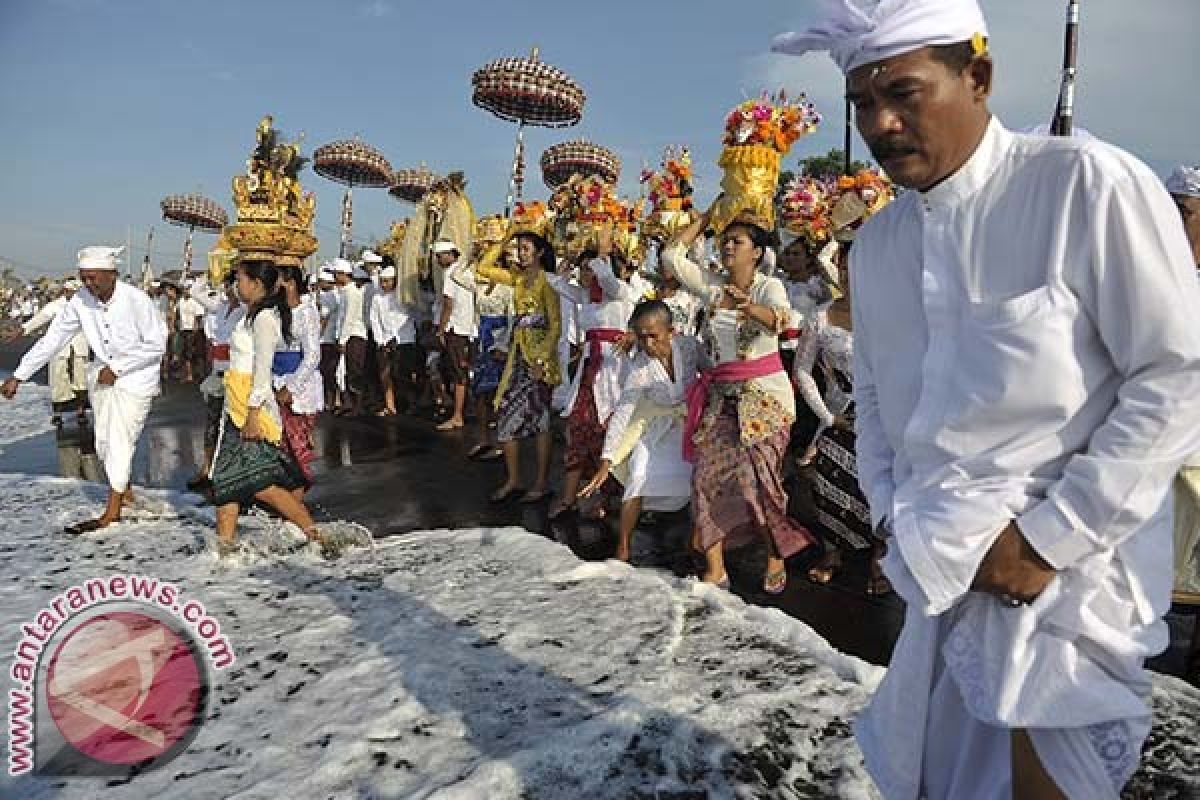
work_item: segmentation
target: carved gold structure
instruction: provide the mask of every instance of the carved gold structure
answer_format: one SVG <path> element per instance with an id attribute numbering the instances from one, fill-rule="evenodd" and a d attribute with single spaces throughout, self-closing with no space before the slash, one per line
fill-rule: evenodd
<path id="1" fill-rule="evenodd" d="M 297 176 L 305 161 L 300 155 L 298 142 L 278 144 L 272 118 L 269 114 L 258 125 L 256 148 L 247 163 L 247 173 L 233 177 L 232 185 L 237 221 L 224 229 L 221 240 L 242 259 L 270 259 L 281 265 L 298 266 L 318 248 L 318 241 L 313 233 L 316 199 L 311 192 L 302 190 Z M 224 261 L 210 259 L 210 281 L 214 268 L 220 269 Z"/>

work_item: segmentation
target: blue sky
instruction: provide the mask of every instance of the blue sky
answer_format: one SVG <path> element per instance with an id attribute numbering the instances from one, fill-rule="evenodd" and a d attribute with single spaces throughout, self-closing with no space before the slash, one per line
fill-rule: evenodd
<path id="1" fill-rule="evenodd" d="M 158 271 L 178 266 L 184 233 L 160 222 L 158 202 L 164 194 L 200 190 L 231 211 L 229 179 L 244 166 L 258 118 L 270 112 L 283 132 L 305 134 L 305 153 L 325 142 L 357 134 L 384 152 L 396 168 L 427 163 L 434 171 L 464 170 L 477 213 L 502 210 L 516 129 L 470 104 L 470 75 L 485 62 L 540 46 L 543 59 L 572 73 L 589 94 L 582 124 L 570 129 L 529 129 L 527 197 L 545 196 L 536 159 L 549 144 L 581 136 L 613 148 L 623 159 L 622 189 L 632 195 L 642 163 L 656 164 L 664 146 L 683 142 L 693 148 L 701 202 L 715 194 L 721 121 L 730 105 L 764 88 L 808 91 L 827 118 L 821 130 L 798 143 L 787 163 L 841 143 L 841 77 L 824 57 L 794 59 L 765 53 L 771 35 L 801 26 L 811 13 L 807 0 L 542 2 L 411 2 L 407 0 L 294 0 L 287 2 L 148 0 L 0 0 L 0 137 L 7 167 L 0 183 L 0 255 L 25 275 L 71 271 L 76 250 L 89 243 L 123 243 L 132 230 L 135 262 L 140 264 L 147 228 L 155 226 L 153 259 Z M 1088 0 L 1083 9 L 1078 120 L 1085 128 L 1138 154 L 1162 175 L 1179 161 L 1200 162 L 1200 114 L 1193 82 L 1200 73 L 1200 50 L 1191 38 L 1200 27 L 1200 4 L 1192 0 L 1151 0 L 1132 7 L 1123 0 Z M 982 0 L 989 19 L 998 77 L 993 107 L 1012 128 L 1046 121 L 1057 93 L 1063 4 L 1057 0 Z M 362 243 L 385 234 L 391 221 L 412 211 L 380 189 L 355 192 L 355 235 Z M 317 193 L 322 258 L 336 254 L 341 188 L 306 169 L 302 182 Z M 196 235 L 198 265 L 213 237 Z"/>

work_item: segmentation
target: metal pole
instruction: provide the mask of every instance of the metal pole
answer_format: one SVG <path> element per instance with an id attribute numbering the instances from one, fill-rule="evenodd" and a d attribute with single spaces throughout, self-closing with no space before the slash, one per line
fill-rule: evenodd
<path id="1" fill-rule="evenodd" d="M 153 281 L 153 274 L 151 264 L 151 252 L 154 233 L 154 226 L 149 227 L 147 238 L 146 252 L 143 259 L 141 280 L 143 289 L 149 288 L 149 284 Z"/>
<path id="2" fill-rule="evenodd" d="M 193 240 L 194 226 L 189 226 L 187 235 L 185 239 L 183 255 L 184 269 L 184 273 L 185 277 L 190 275 L 193 258 Z"/>
<path id="3" fill-rule="evenodd" d="M 509 218 L 515 203 L 522 198 L 525 166 L 524 161 L 524 151 L 523 136 L 524 122 L 520 121 L 518 128 L 508 194 L 506 200 L 505 218 Z"/>
<path id="4" fill-rule="evenodd" d="M 341 240 L 339 254 L 340 258 L 349 258 L 349 254 L 351 246 L 352 216 L 352 184 L 350 184 L 344 194 L 341 218 Z"/>
<path id="5" fill-rule="evenodd" d="M 844 102 L 844 155 L 843 174 L 850 175 L 852 159 L 852 106 L 848 98 Z"/>
<path id="6" fill-rule="evenodd" d="M 1071 136 L 1073 129 L 1074 101 L 1077 67 L 1078 33 L 1080 14 L 1080 0 L 1068 0 L 1064 41 L 1064 53 L 1062 78 L 1055 116 L 1050 131 L 1053 136 Z"/>

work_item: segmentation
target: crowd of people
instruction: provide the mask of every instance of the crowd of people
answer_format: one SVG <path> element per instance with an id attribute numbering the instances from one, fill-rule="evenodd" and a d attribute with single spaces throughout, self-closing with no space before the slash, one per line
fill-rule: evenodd
<path id="1" fill-rule="evenodd" d="M 64 350 L 70 354 L 50 378 L 77 397 L 77 360 L 91 348 L 88 389 L 111 491 L 107 510 L 77 532 L 111 524 L 128 501 L 131 451 L 163 376 L 199 383 L 207 410 L 206 464 L 190 485 L 217 505 L 218 548 L 235 552 L 238 512 L 251 502 L 268 505 L 329 552 L 345 546 L 314 523 L 304 498 L 315 477 L 312 432 L 319 414 L 390 417 L 436 408 L 435 429 L 449 435 L 475 421 L 473 459 L 503 461 L 504 477 L 489 495 L 494 503 L 548 503 L 548 515 L 615 519 L 618 559 L 631 559 L 631 538 L 642 511 L 691 511 L 691 548 L 704 559 L 702 581 L 726 588 L 725 549 L 759 541 L 768 554 L 760 588 L 773 595 L 788 585 L 787 559 L 815 549 L 807 579 L 828 583 L 854 553 L 868 559 L 870 594 L 900 593 L 907 618 L 888 677 L 858 724 L 859 740 L 875 781 L 888 797 L 1118 797 L 1150 727 L 1144 660 L 1161 648 L 1170 588 L 1170 483 L 1200 447 L 1200 421 L 1190 402 L 1200 384 L 1200 331 L 1195 324 L 1200 236 L 1200 169 L 1181 167 L 1164 185 L 1129 154 L 1094 139 L 1014 134 L 986 108 L 993 75 L 982 14 L 974 2 L 900 0 L 863 13 L 776 40 L 781 52 L 828 51 L 846 74 L 859 131 L 901 193 L 877 170 L 850 176 L 805 175 L 776 193 L 780 224 L 728 193 L 666 234 L 629 237 L 621 211 L 589 217 L 572 242 L 555 235 L 542 206 L 518 207 L 504 233 L 463 250 L 451 238 L 433 241 L 418 297 L 397 291 L 398 265 L 371 250 L 325 263 L 314 273 L 266 258 L 242 258 L 217 287 L 202 279 L 164 288 L 158 301 L 116 279 L 114 250 L 82 250 L 76 295 L 28 322 L 50 326 L 3 388 L 4 395 Z M 753 136 L 777 111 L 764 105 L 730 118 L 738 144 Z M 816 511 L 801 525 L 787 487 L 807 484 Z M 521 473 L 522 442 L 536 454 L 533 479 Z M 1192 529 L 1175 535 L 1186 551 Z"/>

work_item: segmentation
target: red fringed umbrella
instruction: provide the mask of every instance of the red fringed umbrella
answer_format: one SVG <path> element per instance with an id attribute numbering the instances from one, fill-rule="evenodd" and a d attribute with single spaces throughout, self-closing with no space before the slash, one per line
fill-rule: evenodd
<path id="1" fill-rule="evenodd" d="M 521 197 L 524 180 L 524 158 L 523 129 L 526 124 L 547 127 L 567 127 L 577 124 L 581 119 L 586 98 L 584 91 L 573 79 L 560 69 L 540 61 L 536 46 L 528 58 L 506 58 L 491 62 L 475 72 L 472 78 L 472 100 L 474 104 L 489 111 L 502 119 L 519 123 L 507 206 L 510 211 L 513 202 Z"/>
<path id="2" fill-rule="evenodd" d="M 197 193 L 165 196 L 160 203 L 163 219 L 170 224 L 188 228 L 188 234 L 185 240 L 183 261 L 185 272 L 190 272 L 192 261 L 192 242 L 194 231 L 199 230 L 205 232 L 220 232 L 228 223 L 228 215 L 224 208 L 211 199 Z"/>
<path id="3" fill-rule="evenodd" d="M 357 139 L 335 141 L 317 148 L 313 156 L 313 167 L 315 172 L 329 179 L 347 186 L 343 201 L 341 224 L 341 238 L 340 255 L 347 258 L 350 249 L 352 225 L 352 190 L 354 186 L 375 187 L 389 187 L 393 182 L 393 173 L 390 163 L 378 150 Z"/>
<path id="4" fill-rule="evenodd" d="M 574 173 L 584 176 L 597 175 L 607 182 L 615 184 L 619 178 L 621 166 L 619 158 L 611 150 L 584 140 L 575 140 L 557 144 L 544 151 L 540 161 L 545 184 L 552 190 L 567 182 Z"/>

